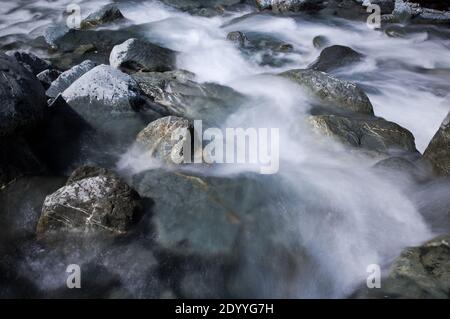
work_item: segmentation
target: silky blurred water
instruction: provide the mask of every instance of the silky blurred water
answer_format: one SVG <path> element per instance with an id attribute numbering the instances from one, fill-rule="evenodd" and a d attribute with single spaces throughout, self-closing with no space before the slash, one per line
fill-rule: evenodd
<path id="1" fill-rule="evenodd" d="M 306 119 L 310 106 L 309 98 L 297 85 L 273 75 L 285 70 L 306 67 L 316 59 L 321 51 L 313 46 L 313 38 L 319 35 L 326 36 L 332 44 L 347 45 L 365 55 L 363 62 L 335 71 L 336 76 L 356 81 L 363 87 L 372 102 L 376 115 L 404 126 L 415 135 L 418 151 L 424 150 L 450 108 L 450 35 L 438 36 L 428 32 L 415 32 L 403 38 L 391 38 L 381 31 L 370 30 L 364 23 L 339 20 L 316 20 L 302 16 L 249 15 L 244 19 L 233 20 L 252 12 L 250 8 L 221 17 L 208 18 L 195 16 L 167 7 L 156 1 L 120 1 L 120 7 L 125 16 L 137 24 L 152 22 L 146 35 L 149 39 L 180 52 L 177 61 L 178 67 L 195 73 L 198 82 L 214 82 L 227 85 L 248 96 L 250 100 L 224 122 L 222 127 L 275 127 L 281 130 L 279 175 L 289 187 L 292 197 L 284 208 L 292 218 L 279 240 L 297 241 L 306 248 L 317 267 L 304 268 L 293 282 L 278 282 L 273 285 L 289 286 L 289 293 L 273 297 L 344 297 L 365 280 L 367 265 L 379 264 L 385 267 L 404 247 L 420 244 L 434 235 L 419 211 L 420 205 L 412 199 L 417 187 L 406 177 L 400 174 L 395 180 L 371 169 L 374 159 L 350 152 L 342 145 L 330 141 L 318 142 L 317 137 L 310 132 Z M 67 3 L 80 3 L 83 16 L 106 1 L 41 1 L 0 1 L 0 37 L 27 34 L 40 27 L 60 21 Z M 258 56 L 246 56 L 232 43 L 226 40 L 227 33 L 235 30 L 268 34 L 293 45 L 293 52 L 279 54 L 291 62 L 278 67 L 261 65 Z M 220 174 L 229 174 L 247 170 L 247 168 L 226 166 Z M 260 296 L 271 296 L 270 291 L 263 291 Z M 35 267 L 45 267 L 45 263 L 38 265 L 31 263 Z M 53 281 L 46 279 L 41 284 Z"/>

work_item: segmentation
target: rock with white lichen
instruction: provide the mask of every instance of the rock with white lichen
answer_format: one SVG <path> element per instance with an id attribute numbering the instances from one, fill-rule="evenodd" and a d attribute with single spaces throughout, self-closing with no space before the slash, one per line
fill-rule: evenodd
<path id="1" fill-rule="evenodd" d="M 84 166 L 74 171 L 64 186 L 45 198 L 40 219 L 37 226 L 37 234 L 41 236 L 56 232 L 96 232 L 103 231 L 115 235 L 124 234 L 139 217 L 141 210 L 140 196 L 114 173 L 102 168 Z"/>

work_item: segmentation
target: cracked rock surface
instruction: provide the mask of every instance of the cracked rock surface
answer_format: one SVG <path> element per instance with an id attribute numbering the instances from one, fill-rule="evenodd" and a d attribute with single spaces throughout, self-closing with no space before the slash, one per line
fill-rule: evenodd
<path id="1" fill-rule="evenodd" d="M 37 235 L 58 231 L 70 231 L 81 232 L 104 231 L 117 235 L 125 233 L 138 216 L 141 210 L 140 196 L 114 173 L 108 170 L 101 168 L 85 166 L 75 170 L 69 178 L 65 186 L 59 189 L 45 199 L 37 228 Z"/>

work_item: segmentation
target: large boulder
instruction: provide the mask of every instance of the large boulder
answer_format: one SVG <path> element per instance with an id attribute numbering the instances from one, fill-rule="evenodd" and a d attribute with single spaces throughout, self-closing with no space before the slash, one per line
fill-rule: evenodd
<path id="1" fill-rule="evenodd" d="M 37 226 L 37 235 L 42 236 L 54 232 L 96 232 L 103 231 L 115 235 L 126 233 L 139 216 L 141 212 L 140 196 L 114 173 L 102 168 L 85 166 L 75 170 L 69 178 L 65 186 L 45 198 L 40 219 Z"/>
<path id="2" fill-rule="evenodd" d="M 278 190 L 266 186 L 275 184 L 273 176 L 255 174 L 225 177 L 206 176 L 199 174 L 158 170 L 145 171 L 133 177 L 133 185 L 142 197 L 150 197 L 154 203 L 151 208 L 153 225 L 156 233 L 155 240 L 158 245 L 168 253 L 180 256 L 198 256 L 206 259 L 215 258 L 229 260 L 236 256 L 236 250 L 240 236 L 244 233 L 260 244 L 264 246 L 265 236 L 275 237 L 274 233 L 278 231 L 277 226 L 280 217 L 276 213 L 280 198 Z"/>
<path id="3" fill-rule="evenodd" d="M 351 64 L 362 61 L 363 56 L 362 54 L 348 47 L 339 45 L 334 45 L 324 48 L 318 58 L 310 67 L 311 68 L 318 71 L 329 72 Z"/>
<path id="4" fill-rule="evenodd" d="M 110 65 L 114 67 L 126 70 L 152 72 L 152 71 L 161 72 L 168 71 L 173 69 L 175 65 L 175 52 L 169 49 L 161 47 L 157 45 L 134 38 L 132 38 L 121 44 L 115 46 L 112 50 L 110 56 Z"/>
<path id="5" fill-rule="evenodd" d="M 112 147 L 118 147 L 117 152 L 121 152 L 134 140 L 137 133 L 145 127 L 149 122 L 168 114 L 164 108 L 152 102 L 150 98 L 146 96 L 137 83 L 132 77 L 110 66 L 105 65 L 101 65 L 92 69 L 80 77 L 73 83 L 62 93 L 62 97 L 75 113 L 97 132 L 100 138 L 105 139 L 105 146 L 112 143 Z"/>
<path id="6" fill-rule="evenodd" d="M 0 136 L 10 135 L 16 133 L 21 130 L 29 129 L 41 121 L 44 115 L 44 111 L 46 104 L 45 94 L 43 86 L 35 76 L 21 65 L 13 58 L 0 53 L 0 100 L 2 103 L 0 111 Z"/>
<path id="7" fill-rule="evenodd" d="M 297 83 L 316 97 L 323 103 L 328 104 L 333 107 L 337 107 L 343 110 L 371 115 L 373 115 L 373 107 L 368 97 L 364 92 L 356 83 L 339 79 L 326 73 L 319 71 L 307 69 L 294 69 L 279 74 Z"/>
<path id="8" fill-rule="evenodd" d="M 74 82 L 80 77 L 87 72 L 95 67 L 97 64 L 89 60 L 86 60 L 80 64 L 75 66 L 68 70 L 62 73 L 56 80 L 52 82 L 46 93 L 47 96 L 54 98 L 59 94 L 63 92 Z"/>
<path id="9" fill-rule="evenodd" d="M 377 117 L 347 117 L 335 115 L 315 115 L 310 117 L 309 120 L 315 131 L 335 138 L 344 143 L 353 147 L 361 148 L 372 151 L 390 154 L 403 153 L 416 153 L 415 140 L 411 132 L 396 124 Z"/>
<path id="10" fill-rule="evenodd" d="M 430 161 L 433 166 L 434 170 L 438 175 L 445 176 L 450 176 L 450 111 L 444 120 L 441 125 L 439 129 L 432 139 L 430 143 L 424 153 L 424 157 Z"/>
<path id="11" fill-rule="evenodd" d="M 154 72 L 133 74 L 132 77 L 137 81 L 144 92 L 153 98 L 155 102 L 165 107 L 168 113 L 174 115 L 194 120 L 202 120 L 212 124 L 222 123 L 225 118 L 237 110 L 246 100 L 244 96 L 229 87 L 213 83 L 199 83 L 195 82 L 195 75 L 186 71 L 179 70 L 162 73 L 156 73 Z"/>
<path id="12" fill-rule="evenodd" d="M 446 299 L 450 298 L 450 236 L 447 235 L 436 238 L 419 247 L 414 247 L 405 249 L 392 265 L 389 276 L 381 281 L 381 289 L 362 289 L 356 296 L 360 298 L 401 298 L 416 299 L 431 298 Z"/>

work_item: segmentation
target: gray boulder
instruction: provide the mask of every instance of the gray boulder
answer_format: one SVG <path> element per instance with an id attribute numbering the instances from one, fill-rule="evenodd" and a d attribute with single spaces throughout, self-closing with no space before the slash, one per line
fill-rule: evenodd
<path id="1" fill-rule="evenodd" d="M 132 77 L 137 81 L 144 92 L 153 98 L 155 102 L 165 107 L 169 114 L 193 120 L 203 120 L 211 124 L 220 123 L 229 115 L 236 111 L 246 100 L 243 95 L 228 87 L 213 83 L 198 83 L 194 81 L 195 75 L 189 72 L 180 70 L 161 73 L 154 72 L 133 74 Z"/>
<path id="2" fill-rule="evenodd" d="M 0 100 L 2 103 L 0 107 L 0 136 L 15 134 L 19 131 L 31 128 L 43 119 L 46 102 L 44 88 L 37 78 L 30 72 L 21 65 L 15 59 L 4 54 L 0 54 Z"/>
<path id="3" fill-rule="evenodd" d="M 310 116 L 309 120 L 315 131 L 325 135 L 333 137 L 346 144 L 355 147 L 377 152 L 388 154 L 399 152 L 409 152 L 416 153 L 415 140 L 411 132 L 396 124 L 377 117 L 348 117 L 332 115 L 317 115 Z"/>
<path id="4" fill-rule="evenodd" d="M 257 7 L 261 10 L 271 10 L 276 13 L 281 12 L 293 12 L 305 10 L 317 10 L 322 8 L 323 0 L 255 0 Z"/>
<path id="5" fill-rule="evenodd" d="M 175 66 L 175 52 L 169 49 L 164 48 L 154 44 L 133 38 L 128 40 L 121 44 L 114 47 L 111 52 L 110 57 L 110 64 L 111 66 L 125 70 L 152 72 L 152 71 L 161 72 L 172 70 Z"/>
<path id="6" fill-rule="evenodd" d="M 324 48 L 318 58 L 310 67 L 310 68 L 318 71 L 329 72 L 354 63 L 362 61 L 363 56 L 362 54 L 348 47 L 339 45 L 334 45 Z"/>
<path id="7" fill-rule="evenodd" d="M 89 60 L 86 60 L 80 64 L 75 66 L 68 70 L 62 73 L 56 80 L 52 82 L 46 93 L 47 96 L 54 98 L 59 94 L 63 92 L 74 82 L 84 74 L 95 67 L 97 64 Z"/>
<path id="8" fill-rule="evenodd" d="M 85 29 L 89 28 L 93 28 L 101 25 L 113 22 L 117 22 L 119 20 L 123 20 L 124 18 L 123 14 L 115 4 L 109 4 L 102 7 L 98 10 L 90 14 L 84 19 L 82 20 L 81 24 L 81 28 Z"/>
<path id="9" fill-rule="evenodd" d="M 417 1 L 395 0 L 395 7 L 390 18 L 390 22 L 407 22 L 422 24 L 450 24 L 450 11 L 448 10 L 449 6 L 442 3 L 442 1 L 436 1 L 435 5 L 432 4 L 432 1 L 423 1 L 415 0 Z M 436 11 L 436 8 L 441 9 Z"/>
<path id="10" fill-rule="evenodd" d="M 152 223 L 156 233 L 155 240 L 158 245 L 168 253 L 180 256 L 196 256 L 207 259 L 217 258 L 224 261 L 229 261 L 236 257 L 236 251 L 240 236 L 244 233 L 263 246 L 265 241 L 273 238 L 279 219 L 277 205 L 280 199 L 278 192 L 267 187 L 268 183 L 274 185 L 274 177 L 266 175 L 255 174 L 227 177 L 206 176 L 198 174 L 157 170 L 149 170 L 134 176 L 132 184 L 142 197 L 147 197 L 153 199 L 152 212 Z M 270 233 L 270 238 L 264 238 Z"/>
<path id="11" fill-rule="evenodd" d="M 53 232 L 96 232 L 103 231 L 115 235 L 126 233 L 139 216 L 141 209 L 140 196 L 114 173 L 105 169 L 85 166 L 75 170 L 69 178 L 65 186 L 46 197 L 42 209 L 42 213 L 37 226 L 37 235 L 43 236 Z"/>
<path id="12" fill-rule="evenodd" d="M 432 139 L 430 143 L 424 153 L 424 157 L 431 163 L 437 175 L 444 176 L 450 176 L 450 111 L 444 120 L 441 125 L 439 129 Z"/>
<path id="13" fill-rule="evenodd" d="M 99 113 L 105 114 L 134 112 L 139 106 L 141 91 L 136 81 L 128 75 L 118 70 L 106 65 L 101 65 L 95 67 L 80 77 L 67 88 L 62 94 L 63 99 L 78 112 L 82 114 L 87 118 L 94 117 Z"/>
<path id="14" fill-rule="evenodd" d="M 342 80 L 323 72 L 314 70 L 297 69 L 295 70 L 290 70 L 279 74 L 299 84 L 322 102 L 331 106 L 339 108 L 343 110 L 371 115 L 373 115 L 373 108 L 369 99 L 362 89 L 358 85 L 353 82 Z"/>
<path id="15" fill-rule="evenodd" d="M 73 83 L 62 93 L 62 97 L 74 112 L 98 133 L 108 136 L 109 143 L 113 143 L 122 148 L 133 141 L 137 133 L 145 127 L 149 122 L 168 114 L 164 108 L 152 102 L 150 98 L 146 96 L 137 83 L 132 77 L 110 66 L 104 65 L 100 65 L 95 67 L 80 77 Z"/>

